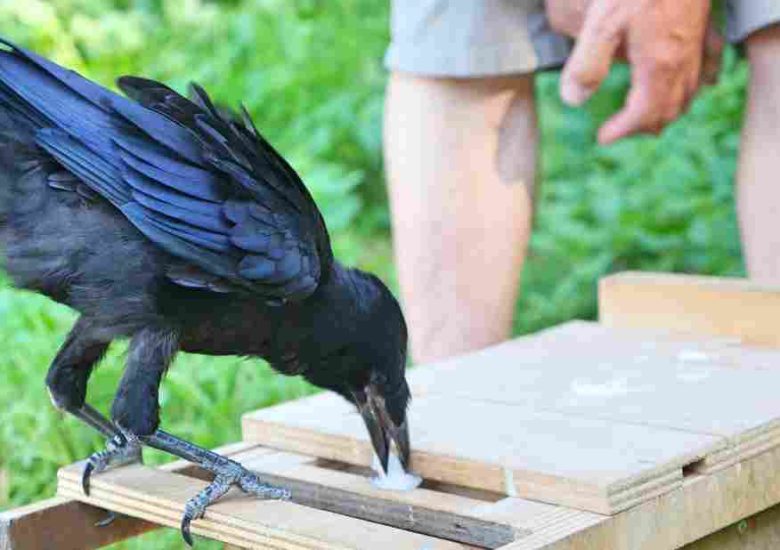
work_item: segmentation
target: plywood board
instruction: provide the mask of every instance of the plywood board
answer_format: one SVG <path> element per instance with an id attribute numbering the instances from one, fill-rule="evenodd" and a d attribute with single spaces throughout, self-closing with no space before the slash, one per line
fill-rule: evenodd
<path id="1" fill-rule="evenodd" d="M 410 413 L 414 469 L 425 477 L 498 491 L 609 515 L 676 487 L 686 473 L 715 471 L 780 444 L 780 401 L 775 397 L 780 381 L 780 351 L 738 345 L 734 340 L 675 335 L 660 331 L 613 330 L 589 323 L 572 323 L 530 338 L 524 338 L 456 360 L 413 370 L 409 377 L 414 397 Z M 269 446 L 357 464 L 369 464 L 372 454 L 360 419 L 351 406 L 336 396 L 323 395 L 249 414 L 244 419 L 245 439 Z"/>
<path id="2" fill-rule="evenodd" d="M 119 517 L 107 527 L 97 527 L 96 523 L 106 518 L 107 511 L 68 499 L 55 497 L 40 502 L 0 513 L 0 550 L 49 550 L 53 548 L 60 550 L 82 550 L 86 548 L 98 548 L 158 528 L 156 524 L 125 517 Z"/>
<path id="3" fill-rule="evenodd" d="M 462 548 L 462 545 L 291 503 L 275 501 L 263 501 L 232 491 L 208 509 L 205 517 L 192 523 L 193 533 L 242 547 L 254 548 L 307 549 L 364 548 L 417 550 L 421 548 L 444 549 Z M 131 466 L 103 473 L 93 478 L 89 498 L 80 490 L 80 464 L 61 469 L 59 476 L 58 495 L 70 498 L 171 527 L 178 527 L 186 500 L 206 486 L 206 482 L 189 477 L 142 466 Z"/>
<path id="4" fill-rule="evenodd" d="M 663 492 L 681 482 L 683 466 L 705 456 L 708 451 L 722 444 L 716 437 L 630 424 L 576 418 L 558 414 L 538 412 L 510 405 L 480 401 L 466 401 L 437 396 L 418 399 L 409 414 L 415 450 L 412 467 L 424 477 L 557 503 L 601 513 L 612 513 Z M 369 464 L 371 452 L 360 418 L 345 407 L 342 417 L 316 415 L 278 422 L 255 414 L 246 418 L 245 437 L 272 446 L 359 464 Z M 522 439 L 516 436 L 522 425 Z"/>
<path id="5" fill-rule="evenodd" d="M 685 546 L 682 550 L 763 550 L 780 548 L 780 504 L 731 525 Z"/>
<path id="6" fill-rule="evenodd" d="M 543 411 L 553 411 L 585 418 L 604 419 L 720 436 L 727 440 L 727 447 L 707 457 L 707 467 L 720 467 L 780 443 L 780 404 L 774 388 L 780 387 L 780 350 L 738 345 L 735 341 L 633 330 L 609 329 L 596 324 L 579 322 L 563 325 L 539 338 L 523 339 L 486 350 L 470 358 L 414 370 L 410 376 L 414 395 L 455 395 L 464 400 L 484 400 L 520 405 Z"/>
<path id="7" fill-rule="evenodd" d="M 775 449 L 708 475 L 692 475 L 676 488 L 656 498 L 613 516 L 606 516 L 515 497 L 497 499 L 495 495 L 477 493 L 476 497 L 466 497 L 440 490 L 420 489 L 408 493 L 380 492 L 381 497 L 407 503 L 485 519 L 514 527 L 517 535 L 515 542 L 502 548 L 514 550 L 586 550 L 650 548 L 676 548 L 689 544 L 780 501 L 780 450 Z M 366 496 L 374 494 L 360 473 L 347 466 L 315 461 L 308 457 L 262 449 L 250 449 L 232 456 L 250 468 L 344 489 Z M 111 492 L 95 494 L 96 503 L 118 511 L 174 524 L 178 519 L 178 511 L 165 506 L 157 506 L 158 500 L 146 488 L 170 485 L 170 481 L 132 476 L 124 481 L 117 481 Z M 247 510 L 243 503 L 254 506 L 252 499 L 238 498 L 233 509 L 221 508 L 216 517 L 206 516 L 219 522 L 220 526 L 204 523 L 201 533 L 243 548 L 278 548 L 277 543 L 269 539 L 259 542 L 253 524 L 245 521 Z M 741 543 L 753 548 L 772 548 L 766 542 L 773 540 L 777 532 L 766 523 L 774 516 L 761 515 L 743 525 L 694 543 L 688 550 L 716 548 L 742 548 Z M 62 492 L 81 499 L 77 475 L 68 475 L 61 478 Z M 96 487 L 103 488 L 105 478 L 118 475 L 121 471 L 99 474 L 95 479 Z M 341 525 L 337 522 L 332 524 L 333 538 L 338 538 Z M 397 539 L 402 546 L 406 539 L 391 538 L 386 543 L 392 545 Z M 448 487 L 449 491 L 460 492 L 460 488 Z"/>
<path id="8" fill-rule="evenodd" d="M 470 512 L 479 502 L 471 498 L 424 489 L 408 492 L 385 491 L 375 488 L 366 472 L 356 472 L 324 467 L 311 458 L 282 452 L 270 452 L 263 454 L 249 452 L 233 457 L 246 467 L 256 472 L 261 481 L 276 486 L 284 487 L 291 491 L 294 503 L 437 537 L 486 548 L 497 548 L 516 540 L 517 529 L 504 523 L 494 522 Z"/>
<path id="9" fill-rule="evenodd" d="M 687 275 L 644 273 L 623 273 L 601 279 L 599 293 L 599 321 L 608 326 L 643 328 L 660 328 L 687 332 L 734 337 L 749 343 L 776 347 L 780 346 L 780 333 L 777 329 L 777 320 L 780 309 L 780 286 L 759 284 L 745 279 L 729 278 L 701 277 Z"/>
<path id="10" fill-rule="evenodd" d="M 0 550 L 47 550 L 54 548 L 61 550 L 81 550 L 85 548 L 97 548 L 132 537 L 160 527 L 156 524 L 121 515 L 108 526 L 98 527 L 96 523 L 106 518 L 106 511 L 71 499 L 56 497 L 0 513 Z M 184 461 L 175 461 L 160 467 L 165 471 L 195 475 L 203 475 L 198 467 Z M 256 449 L 257 444 L 235 443 L 214 450 L 227 456 Z"/>
<path id="11" fill-rule="evenodd" d="M 572 533 L 561 536 L 543 533 L 526 537 L 506 546 L 504 550 L 631 550 L 639 548 L 658 549 L 676 549 L 691 543 L 689 550 L 717 548 L 776 548 L 771 542 L 776 538 L 776 530 L 768 529 L 750 545 L 742 546 L 740 539 L 732 535 L 713 539 L 725 544 L 712 546 L 709 541 L 695 542 L 723 528 L 777 504 L 780 500 L 780 449 L 776 448 L 708 475 L 691 476 L 677 489 Z"/>

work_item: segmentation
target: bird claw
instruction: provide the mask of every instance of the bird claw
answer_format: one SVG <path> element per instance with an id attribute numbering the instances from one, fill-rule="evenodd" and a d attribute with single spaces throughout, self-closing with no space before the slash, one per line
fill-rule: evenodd
<path id="1" fill-rule="evenodd" d="M 114 467 L 139 462 L 141 461 L 141 448 L 137 439 L 131 436 L 127 436 L 124 434 L 118 434 L 109 439 L 104 450 L 92 454 L 87 460 L 82 473 L 82 488 L 85 495 L 89 496 L 91 475 L 106 470 L 109 466 Z"/>
<path id="2" fill-rule="evenodd" d="M 96 522 L 93 526 L 101 528 L 106 527 L 113 523 L 117 518 L 117 514 L 114 512 L 109 510 L 106 515 L 103 519 Z"/>
<path id="3" fill-rule="evenodd" d="M 191 522 L 203 517 L 208 506 L 228 492 L 232 485 L 236 485 L 245 493 L 266 499 L 277 500 L 288 500 L 292 497 L 290 491 L 263 483 L 255 474 L 234 461 L 229 461 L 227 465 L 218 468 L 214 481 L 186 503 L 181 524 L 181 531 L 183 539 L 190 546 L 194 545 L 191 533 Z"/>

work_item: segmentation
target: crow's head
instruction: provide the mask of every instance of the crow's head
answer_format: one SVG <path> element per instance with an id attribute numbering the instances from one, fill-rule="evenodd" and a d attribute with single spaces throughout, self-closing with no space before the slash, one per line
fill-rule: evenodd
<path id="1" fill-rule="evenodd" d="M 379 290 L 379 298 L 372 306 L 366 326 L 361 330 L 362 336 L 358 351 L 368 366 L 368 377 L 364 384 L 352 388 L 352 397 L 367 427 L 372 443 L 383 469 L 387 471 L 389 448 L 393 443 L 404 469 L 408 471 L 410 447 L 407 420 L 407 409 L 410 399 L 410 391 L 405 378 L 407 351 L 407 328 L 400 306 L 391 293 L 378 278 L 370 276 L 369 280 Z"/>
<path id="2" fill-rule="evenodd" d="M 355 270 L 350 270 L 352 296 L 357 305 L 349 344 L 327 358 L 327 367 L 317 373 L 329 372 L 327 380 L 312 377 L 313 372 L 306 376 L 314 383 L 337 392 L 355 404 L 365 423 L 375 451 L 384 470 L 387 471 L 389 454 L 393 445 L 404 468 L 408 471 L 410 448 L 407 419 L 407 409 L 410 399 L 410 392 L 405 376 L 407 349 L 407 329 L 401 309 L 396 299 L 383 283 L 375 276 Z"/>

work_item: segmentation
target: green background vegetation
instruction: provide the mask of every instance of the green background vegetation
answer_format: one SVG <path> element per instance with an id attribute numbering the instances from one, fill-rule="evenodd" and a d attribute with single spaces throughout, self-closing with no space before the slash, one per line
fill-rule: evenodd
<path id="1" fill-rule="evenodd" d="M 232 106 L 243 100 L 262 132 L 298 167 L 327 218 L 338 257 L 372 271 L 393 282 L 388 216 L 382 175 L 381 118 L 385 73 L 381 61 L 388 39 L 386 0 L 343 0 L 335 3 L 312 0 L 55 0 L 0 0 L 0 33 L 110 87 L 118 75 L 132 73 L 162 80 L 181 90 L 192 79 L 202 84 L 221 102 Z M 582 110 L 565 109 L 557 99 L 557 74 L 537 76 L 542 147 L 535 231 L 517 310 L 516 332 L 524 333 L 572 318 L 594 318 L 596 281 L 602 274 L 627 268 L 740 275 L 742 268 L 733 201 L 733 179 L 748 67 L 728 49 L 719 85 L 704 90 L 684 117 L 658 137 L 635 138 L 607 148 L 594 146 L 595 129 L 621 102 L 627 83 L 627 70 L 617 68 L 602 91 Z M 0 508 L 26 503 L 53 493 L 58 466 L 83 458 L 103 444 L 95 434 L 52 410 L 42 384 L 47 366 L 74 319 L 74 313 L 41 297 L 15 290 L 0 276 L 0 466 L 10 473 L 10 491 L 0 495 Z M 240 438 L 240 413 L 313 391 L 301 381 L 274 375 L 262 362 L 181 355 L 165 381 L 162 396 L 164 423 L 169 430 L 210 447 Z M 93 377 L 89 400 L 106 411 L 121 372 L 124 348 L 120 343 Z M 176 535 L 156 535 L 126 547 L 179 547 Z M 150 453 L 150 461 L 164 458 Z"/>

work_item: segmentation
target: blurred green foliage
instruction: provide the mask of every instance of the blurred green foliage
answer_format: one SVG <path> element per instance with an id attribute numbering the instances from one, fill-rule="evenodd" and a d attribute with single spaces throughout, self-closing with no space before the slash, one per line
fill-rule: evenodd
<path id="1" fill-rule="evenodd" d="M 0 0 L 1 33 L 108 86 L 121 74 L 138 74 L 165 81 L 181 91 L 191 79 L 200 82 L 223 104 L 245 103 L 262 132 L 298 167 L 326 216 L 338 257 L 393 280 L 381 156 L 381 115 L 385 77 L 381 61 L 388 38 L 386 0 L 343 0 L 335 3 L 310 0 Z M 582 110 L 565 109 L 557 98 L 557 74 L 542 74 L 537 79 L 542 147 L 535 231 L 517 310 L 516 332 L 526 332 L 574 317 L 594 318 L 596 280 L 604 273 L 628 268 L 738 275 L 742 271 L 733 200 L 733 178 L 747 74 L 746 65 L 729 49 L 719 85 L 702 92 L 687 115 L 658 137 L 635 138 L 604 149 L 593 144 L 597 126 L 620 105 L 627 83 L 627 70 L 615 69 L 603 90 Z M 100 438 L 70 419 L 64 419 L 49 406 L 42 381 L 48 364 L 74 319 L 73 313 L 40 297 L 14 290 L 0 279 L 0 463 L 11 475 L 10 501 L 0 506 L 21 504 L 53 493 L 57 466 L 82 458 L 102 445 Z M 312 391 L 304 382 L 275 375 L 259 361 L 181 356 L 168 375 L 162 393 L 163 415 L 167 429 L 209 446 L 239 438 L 240 413 Z M 89 399 L 106 411 L 121 372 L 123 349 L 119 344 L 92 379 Z M 128 547 L 178 547 L 177 537 L 153 535 Z M 151 453 L 152 462 L 164 459 Z"/>

